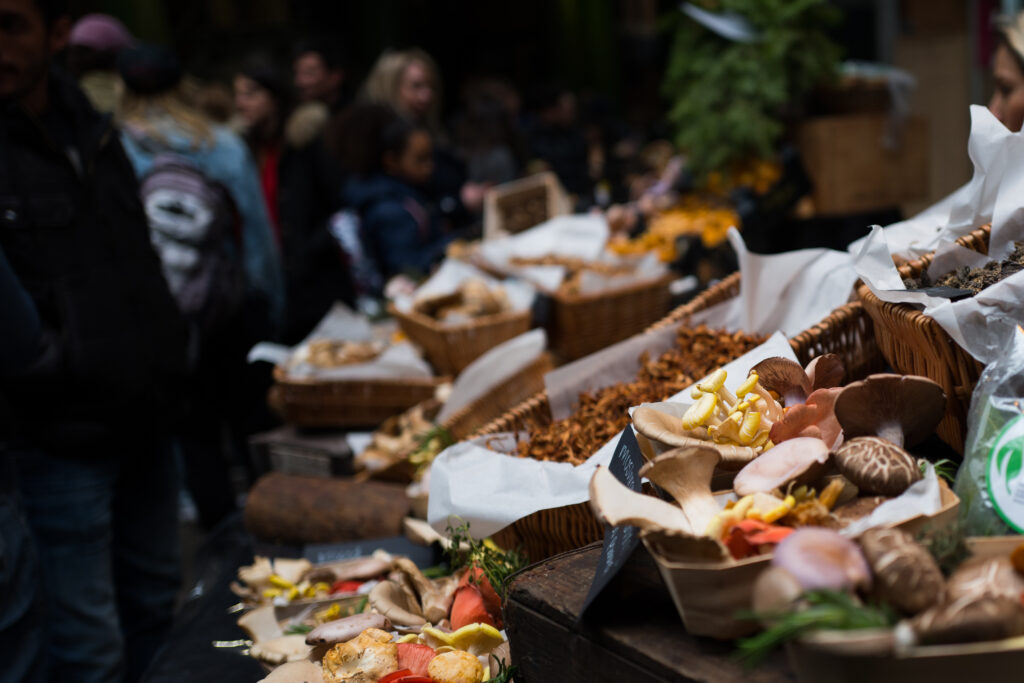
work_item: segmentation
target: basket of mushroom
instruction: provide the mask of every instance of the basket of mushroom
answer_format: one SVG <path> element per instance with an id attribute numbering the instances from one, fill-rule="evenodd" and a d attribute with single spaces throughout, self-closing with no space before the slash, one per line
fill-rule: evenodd
<path id="1" fill-rule="evenodd" d="M 962 562 L 947 540 L 923 545 L 901 529 L 869 529 L 854 541 L 831 530 L 806 528 L 794 532 L 777 546 L 771 564 L 754 582 L 752 610 L 762 621 L 764 632 L 740 642 L 741 654 L 752 664 L 783 642 L 799 681 L 830 682 L 870 681 L 878 683 L 926 680 L 931 682 L 977 680 L 1019 681 L 1024 660 L 1024 536 L 970 539 L 960 546 Z M 936 556 L 953 564 L 943 570 Z"/>
<path id="2" fill-rule="evenodd" d="M 940 386 L 924 378 L 877 374 L 839 388 L 844 368 L 835 356 L 822 356 L 805 369 L 789 359 L 769 358 L 754 366 L 748 376 L 729 390 L 725 370 L 715 372 L 691 391 L 692 404 L 658 403 L 635 408 L 632 420 L 647 461 L 638 473 L 669 499 L 633 492 L 602 467 L 596 471 L 590 485 L 591 504 L 598 518 L 610 524 L 639 526 L 644 543 L 653 556 L 689 632 L 719 638 L 734 638 L 757 629 L 756 621 L 736 617 L 748 608 L 755 578 L 772 562 L 774 548 L 798 529 L 815 526 L 852 538 L 874 527 L 900 527 L 914 533 L 942 528 L 955 520 L 959 500 L 930 464 L 905 451 L 932 433 L 943 412 L 944 396 Z"/>

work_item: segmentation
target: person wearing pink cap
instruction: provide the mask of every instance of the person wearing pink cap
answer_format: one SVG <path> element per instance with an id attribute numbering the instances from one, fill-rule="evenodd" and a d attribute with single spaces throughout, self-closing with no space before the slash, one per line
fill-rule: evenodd
<path id="1" fill-rule="evenodd" d="M 120 91 L 120 79 L 116 66 L 117 57 L 121 50 L 135 45 L 136 41 L 126 27 L 117 18 L 104 14 L 90 14 L 81 18 L 73 25 L 69 37 L 68 60 L 67 66 L 94 107 L 100 112 L 109 113 L 116 109 Z"/>

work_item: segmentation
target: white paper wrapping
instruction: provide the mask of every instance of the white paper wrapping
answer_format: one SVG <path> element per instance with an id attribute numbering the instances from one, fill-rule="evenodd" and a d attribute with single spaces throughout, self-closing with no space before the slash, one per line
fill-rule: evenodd
<path id="1" fill-rule="evenodd" d="M 491 288 L 503 287 L 513 311 L 528 310 L 531 306 L 536 293 L 535 288 L 526 281 L 511 279 L 499 280 L 487 274 L 470 264 L 453 259 L 446 259 L 429 279 L 424 282 L 411 296 L 405 295 L 395 297 L 394 304 L 399 311 L 409 312 L 416 301 L 425 298 L 453 294 L 466 280 L 476 279 L 484 282 Z"/>
<path id="2" fill-rule="evenodd" d="M 932 465 L 928 462 L 923 478 L 909 487 L 904 493 L 880 505 L 868 516 L 855 521 L 840 531 L 842 535 L 853 538 L 871 528 L 895 525 L 920 515 L 932 515 L 938 512 L 942 507 L 941 493 L 938 478 Z"/>
<path id="3" fill-rule="evenodd" d="M 380 355 L 371 362 L 347 365 L 334 368 L 321 368 L 303 362 L 309 342 L 318 339 L 364 342 L 376 339 L 385 344 L 394 328 L 392 324 L 373 326 L 364 315 L 356 313 L 341 303 L 336 303 L 301 344 L 293 347 L 265 342 L 257 343 L 249 352 L 247 358 L 248 362 L 266 361 L 287 367 L 289 378 L 346 379 L 426 378 L 433 376 L 432 370 L 412 344 L 407 342 L 387 346 Z"/>
<path id="4" fill-rule="evenodd" d="M 462 371 L 454 383 L 450 396 L 436 418 L 436 422 L 443 424 L 450 417 L 523 369 L 544 352 L 547 343 L 546 332 L 542 329 L 535 329 L 508 340 L 494 347 L 475 360 Z"/>
<path id="5" fill-rule="evenodd" d="M 913 259 L 935 250 L 943 243 L 952 241 L 987 223 L 993 223 L 993 242 L 1004 242 L 996 233 L 1020 223 L 1024 204 L 1020 200 L 1024 185 L 1024 135 L 1007 130 L 985 107 L 971 106 L 971 131 L 967 149 L 975 170 L 971 181 L 936 204 L 910 219 L 888 226 L 885 230 L 891 253 L 906 259 Z M 848 248 L 850 254 L 856 256 L 861 252 L 868 237 L 853 242 Z"/>
<path id="6" fill-rule="evenodd" d="M 428 516 L 428 521 L 438 532 L 444 532 L 449 516 L 458 516 L 469 522 L 474 536 L 481 537 L 493 534 L 513 522 L 539 510 L 574 504 L 588 500 L 589 482 L 595 468 L 610 462 L 618 436 L 607 443 L 579 467 L 564 463 L 545 462 L 508 455 L 487 448 L 484 443 L 501 450 L 503 440 L 510 453 L 515 448 L 512 434 L 455 444 L 442 452 L 432 464 Z M 782 334 L 775 334 L 764 344 L 725 366 L 731 382 L 738 383 L 745 377 L 751 367 L 764 358 L 779 355 L 795 359 L 788 342 Z"/>
<path id="7" fill-rule="evenodd" d="M 930 296 L 922 292 L 907 290 L 891 258 L 885 232 L 876 225 L 869 236 L 855 262 L 857 272 L 874 294 L 884 301 L 922 306 L 925 314 L 933 318 L 954 341 L 981 363 L 986 364 L 994 359 L 1015 327 L 1024 319 L 1024 271 L 1019 272 L 987 288 L 975 296 L 954 302 L 944 298 Z M 981 259 L 976 254 L 952 244 L 941 245 L 935 255 L 946 271 L 961 265 L 977 265 Z M 1011 235 L 1009 230 L 1001 230 L 1000 234 L 1003 244 L 995 244 L 996 236 L 993 231 L 991 253 L 1005 252 L 1013 244 L 1006 241 Z"/>

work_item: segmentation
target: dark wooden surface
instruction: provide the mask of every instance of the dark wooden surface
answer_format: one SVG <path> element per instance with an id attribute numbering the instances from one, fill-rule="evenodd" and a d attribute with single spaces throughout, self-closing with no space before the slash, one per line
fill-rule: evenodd
<path id="1" fill-rule="evenodd" d="M 513 581 L 504 614 L 514 662 L 519 668 L 517 683 L 620 681 L 687 681 L 768 683 L 796 681 L 780 653 L 751 671 L 733 661 L 734 644 L 688 635 L 649 554 L 641 547 L 591 608 L 577 628 L 574 624 L 589 588 L 600 554 L 600 543 L 548 559 L 525 570 Z"/>

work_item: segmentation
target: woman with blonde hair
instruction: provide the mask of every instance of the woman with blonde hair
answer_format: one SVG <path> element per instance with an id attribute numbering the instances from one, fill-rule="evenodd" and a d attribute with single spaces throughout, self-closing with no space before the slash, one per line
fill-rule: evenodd
<path id="1" fill-rule="evenodd" d="M 366 80 L 363 90 L 363 99 L 376 103 L 388 104 L 417 124 L 427 126 L 435 136 L 440 132 L 440 75 L 435 61 L 423 49 L 412 48 L 399 51 L 392 50 L 386 51 L 379 57 Z"/>
<path id="2" fill-rule="evenodd" d="M 448 232 L 465 228 L 474 222 L 474 214 L 481 212 L 486 185 L 467 181 L 466 168 L 448 146 L 449 141 L 440 124 L 441 96 L 440 74 L 435 61 L 423 49 L 411 48 L 399 51 L 387 50 L 379 57 L 363 86 L 362 99 L 367 102 L 391 105 L 400 115 L 430 131 L 434 145 L 434 172 L 425 191 L 428 200 L 439 209 Z"/>

